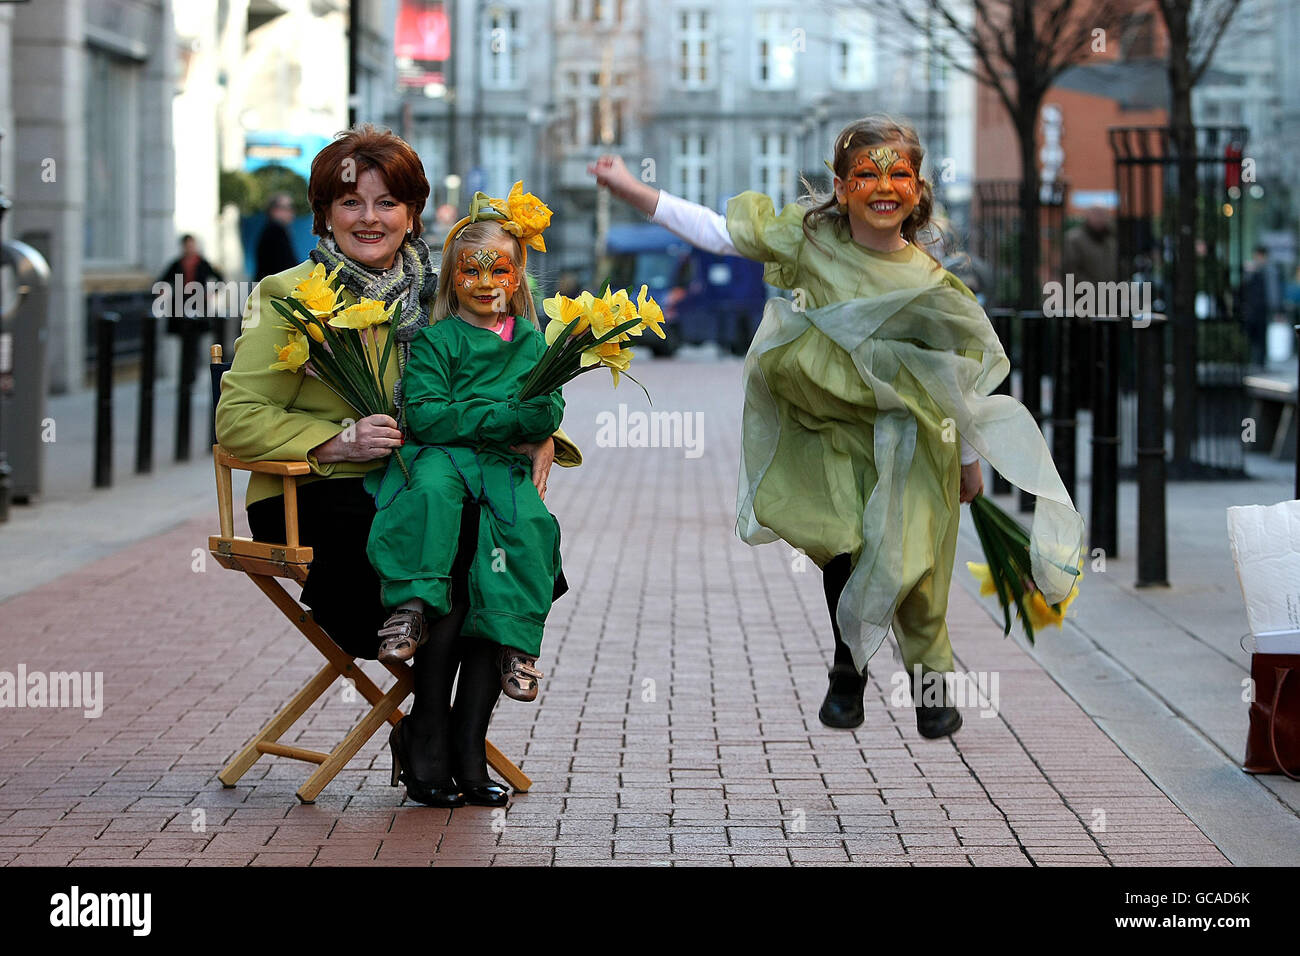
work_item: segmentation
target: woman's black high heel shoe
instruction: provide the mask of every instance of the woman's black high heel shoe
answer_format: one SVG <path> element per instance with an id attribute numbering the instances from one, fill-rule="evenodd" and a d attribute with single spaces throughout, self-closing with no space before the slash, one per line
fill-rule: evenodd
<path id="1" fill-rule="evenodd" d="M 485 740 L 493 709 L 501 693 L 499 670 L 501 645 L 481 638 L 464 638 L 465 647 L 455 699 L 452 710 L 451 742 L 453 774 L 469 805 L 503 807 L 509 802 L 509 790 L 491 779 L 487 769 Z"/>
<path id="2" fill-rule="evenodd" d="M 396 787 L 399 780 L 405 784 L 408 797 L 417 802 L 435 807 L 454 808 L 465 806 L 468 798 L 449 776 L 444 780 L 421 780 L 414 775 L 410 758 L 409 742 L 403 729 L 409 725 L 409 719 L 403 719 L 390 732 L 389 742 L 393 763 L 390 785 Z"/>

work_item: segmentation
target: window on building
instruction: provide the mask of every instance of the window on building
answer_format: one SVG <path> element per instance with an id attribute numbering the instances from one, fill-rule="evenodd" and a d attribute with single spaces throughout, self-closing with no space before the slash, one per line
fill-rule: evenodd
<path id="1" fill-rule="evenodd" d="M 576 23 L 595 23 L 607 26 L 619 26 L 629 23 L 634 14 L 632 0 L 570 0 L 568 7 L 569 20 Z"/>
<path id="2" fill-rule="evenodd" d="M 520 50 L 521 46 L 519 30 L 520 13 L 518 9 L 495 6 L 488 9 L 485 19 L 484 49 L 482 57 L 483 75 L 483 87 L 493 90 L 516 89 L 521 85 L 522 75 Z"/>
<path id="3" fill-rule="evenodd" d="M 713 19 L 708 9 L 679 9 L 674 11 L 674 36 L 673 47 L 675 55 L 674 76 L 679 88 L 690 90 L 711 88 L 713 84 L 713 62 L 714 50 Z"/>
<path id="4" fill-rule="evenodd" d="M 86 265 L 94 269 L 136 265 L 140 203 L 135 153 L 138 148 L 137 126 L 140 64 L 95 47 L 88 47 L 86 54 L 84 113 L 86 176 L 86 207 L 83 250 Z"/>
<path id="5" fill-rule="evenodd" d="M 711 142 L 706 134 L 681 134 L 674 137 L 671 174 L 672 184 L 670 191 L 690 201 L 712 208 L 715 201 L 713 182 L 713 169 L 715 165 L 711 151 Z"/>
<path id="6" fill-rule="evenodd" d="M 484 191 L 491 196 L 505 197 L 514 183 L 524 178 L 523 162 L 517 135 L 506 132 L 493 132 L 482 137 L 480 141 L 480 163 L 484 172 Z"/>
<path id="7" fill-rule="evenodd" d="M 755 184 L 756 190 L 771 196 L 778 210 L 796 199 L 796 168 L 794 152 L 794 138 L 791 133 L 760 133 L 755 136 L 754 143 L 752 180 Z"/>
<path id="8" fill-rule="evenodd" d="M 877 82 L 875 65 L 876 59 L 872 19 L 865 10 L 836 10 L 832 35 L 832 82 L 837 88 L 856 90 L 873 88 Z"/>
<path id="9" fill-rule="evenodd" d="M 613 77 L 610 84 L 608 113 L 601 107 L 601 72 L 578 73 L 570 71 L 566 75 L 566 88 L 563 93 L 566 119 L 562 127 L 568 132 L 570 145 L 577 147 L 603 145 L 615 146 L 622 145 L 627 118 L 626 78 L 620 74 Z"/>
<path id="10" fill-rule="evenodd" d="M 790 14 L 786 10 L 762 9 L 754 14 L 755 36 L 754 85 L 761 89 L 789 89 L 795 86 L 795 68 L 794 31 Z"/>

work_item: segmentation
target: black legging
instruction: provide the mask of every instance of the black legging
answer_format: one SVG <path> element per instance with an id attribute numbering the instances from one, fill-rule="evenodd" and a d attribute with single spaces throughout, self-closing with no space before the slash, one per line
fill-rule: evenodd
<path id="1" fill-rule="evenodd" d="M 835 644 L 834 661 L 835 666 L 845 666 L 856 670 L 850 650 L 843 640 L 837 620 L 836 611 L 840 596 L 851 573 L 851 559 L 849 554 L 839 554 L 827 563 L 823 571 L 823 585 L 830 617 Z"/>

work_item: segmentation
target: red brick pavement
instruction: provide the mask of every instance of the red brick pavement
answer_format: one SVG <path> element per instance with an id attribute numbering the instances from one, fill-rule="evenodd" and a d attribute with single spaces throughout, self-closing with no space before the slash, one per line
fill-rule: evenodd
<path id="1" fill-rule="evenodd" d="M 0 710 L 0 863 L 19 865 L 673 864 L 1226 865 L 1224 856 L 959 587 L 953 591 L 950 625 L 961 669 L 998 673 L 1001 710 L 987 719 L 968 708 L 965 727 L 953 738 L 928 742 L 916 734 L 911 708 L 891 706 L 889 650 L 874 658 L 864 726 L 853 732 L 828 730 L 815 717 L 826 685 L 829 637 L 818 572 L 795 570 L 786 545 L 749 549 L 732 535 L 738 429 L 738 364 L 655 363 L 642 369 L 658 410 L 704 411 L 704 454 L 688 459 L 681 448 L 598 448 L 595 415 L 622 400 L 638 410 L 637 392 L 590 379 L 571 389 L 566 427 L 585 448 L 587 465 L 553 476 L 550 503 L 563 524 L 566 574 L 575 587 L 554 609 L 540 662 L 547 675 L 537 704 L 500 703 L 490 735 L 536 782 L 504 812 L 480 808 L 446 811 L 414 805 L 389 786 L 382 733 L 368 744 L 311 807 L 294 799 L 307 765 L 265 757 L 231 790 L 222 789 L 215 773 L 319 665 L 318 655 L 243 576 L 201 559 L 214 519 L 198 519 L 10 600 L 0 607 L 0 671 L 103 671 L 105 708 L 97 720 L 68 709 Z M 286 742 L 328 750 L 364 708 L 338 685 Z"/>

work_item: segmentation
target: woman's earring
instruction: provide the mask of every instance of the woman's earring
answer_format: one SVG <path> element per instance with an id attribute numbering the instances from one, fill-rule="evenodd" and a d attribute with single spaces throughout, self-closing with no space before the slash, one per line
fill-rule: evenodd
<path id="1" fill-rule="evenodd" d="M 412 226 L 408 226 L 408 227 L 406 231 L 409 235 L 411 233 L 413 228 Z"/>
<path id="2" fill-rule="evenodd" d="M 327 223 L 327 232 L 332 232 L 332 224 Z"/>

